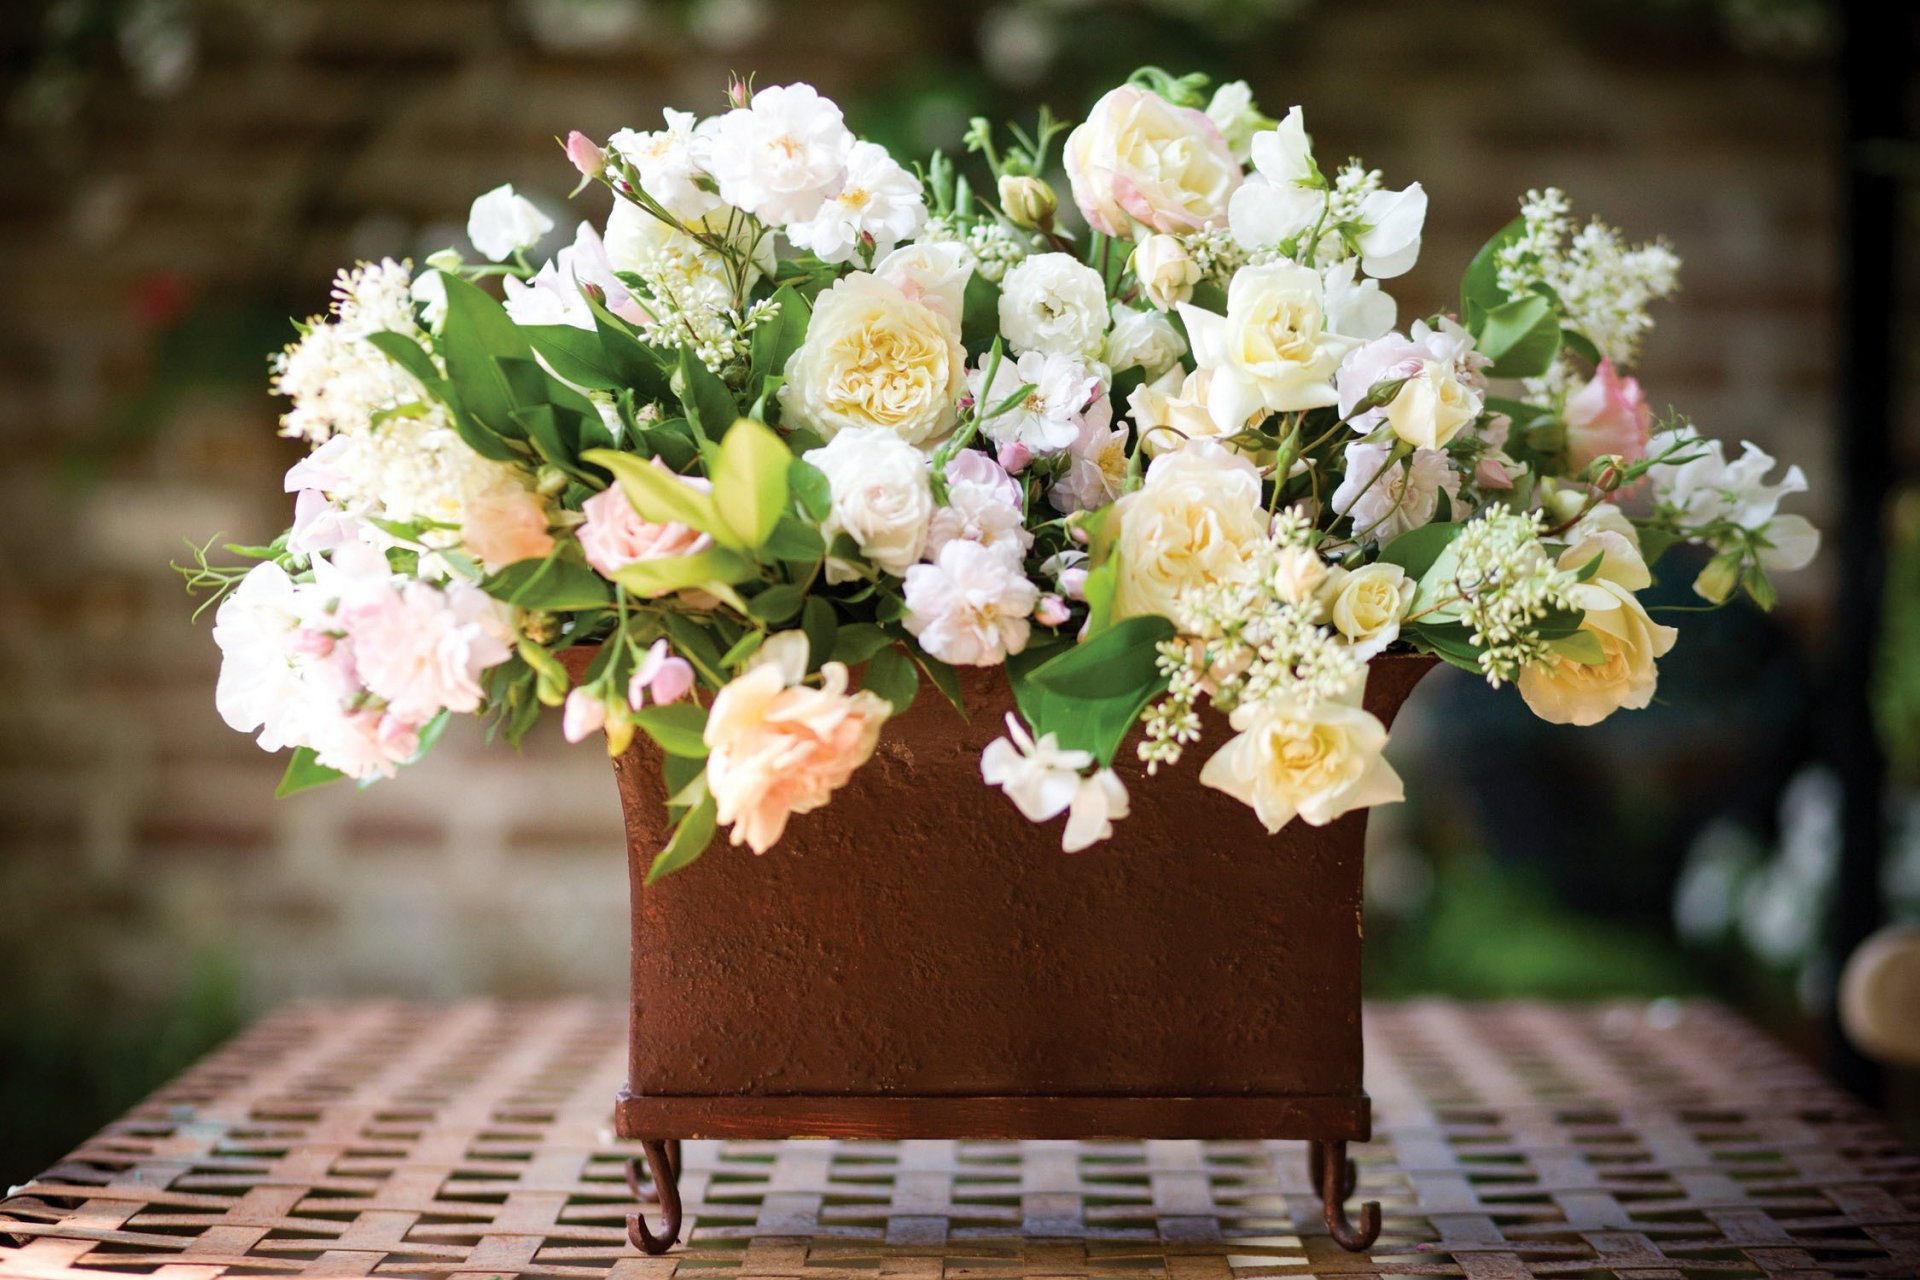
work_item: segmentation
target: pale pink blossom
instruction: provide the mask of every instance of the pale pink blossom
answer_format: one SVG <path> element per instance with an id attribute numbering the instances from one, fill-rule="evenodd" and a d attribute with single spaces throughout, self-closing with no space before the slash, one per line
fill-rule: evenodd
<path id="1" fill-rule="evenodd" d="M 818 810 L 871 756 L 891 706 L 867 689 L 849 694 L 847 667 L 832 661 L 820 668 L 820 688 L 789 682 L 781 663 L 771 661 L 749 669 L 719 691 L 710 709 L 703 739 L 710 750 L 706 777 L 720 823 L 731 827 L 731 842 L 764 853 L 778 841 L 792 815 Z"/>
<path id="2" fill-rule="evenodd" d="M 694 682 L 694 670 L 685 659 L 673 654 L 666 640 L 662 638 L 655 641 L 630 678 L 627 689 L 629 705 L 637 711 L 643 707 L 650 691 L 655 705 L 664 705 L 677 701 L 690 691 Z"/>
<path id="3" fill-rule="evenodd" d="M 1057 595 L 1047 595 L 1041 597 L 1034 611 L 1033 618 L 1035 622 L 1048 627 L 1058 627 L 1070 620 L 1070 611 L 1065 601 Z"/>
<path id="4" fill-rule="evenodd" d="M 948 464 L 946 471 L 948 503 L 933 512 L 924 556 L 934 560 L 944 546 L 955 540 L 968 540 L 1003 551 L 1016 561 L 1022 560 L 1034 539 L 1024 522 L 1021 486 L 985 452 L 968 449 L 960 451 Z"/>
<path id="5" fill-rule="evenodd" d="M 1345 451 L 1345 477 L 1332 496 L 1332 508 L 1337 514 L 1351 517 L 1354 540 L 1382 543 L 1433 520 L 1441 491 L 1457 499 L 1460 477 L 1448 464 L 1447 455 L 1440 450 L 1416 449 L 1411 456 L 1390 466 L 1391 441 L 1360 442 L 1348 445 Z"/>
<path id="6" fill-rule="evenodd" d="M 1225 224 L 1229 199 L 1242 180 L 1242 169 L 1217 125 L 1200 110 L 1176 106 L 1152 90 L 1127 84 L 1105 94 L 1068 138 L 1062 151 L 1074 198 L 1092 228 L 1114 237 L 1131 237 L 1135 221 L 1161 232 L 1188 233 Z"/>
<path id="7" fill-rule="evenodd" d="M 562 733 L 568 742 L 577 743 L 602 729 L 606 722 L 607 714 L 605 705 L 588 688 L 576 687 L 567 694 L 563 708 Z"/>
<path id="8" fill-rule="evenodd" d="M 594 178 L 600 175 L 606 164 L 605 152 L 586 135 L 577 129 L 569 133 L 565 143 L 565 151 L 569 161 L 583 177 Z"/>
<path id="9" fill-rule="evenodd" d="M 589 564 L 604 576 L 611 577 L 624 567 L 638 562 L 696 554 L 712 546 L 711 536 L 678 522 L 652 523 L 641 518 L 623 492 L 613 487 L 585 500 L 581 508 L 586 520 L 576 534 Z M 711 483 L 700 477 L 679 477 L 680 481 L 706 493 Z"/>
<path id="10" fill-rule="evenodd" d="M 1067 451 L 1068 466 L 1049 493 L 1050 504 L 1058 511 L 1067 513 L 1104 507 L 1119 498 L 1126 477 L 1128 432 L 1125 426 L 1113 427 L 1110 400 L 1103 394 L 1083 415 L 1080 431 Z"/>
<path id="11" fill-rule="evenodd" d="M 1618 376 L 1610 360 L 1602 360 L 1593 378 L 1567 398 L 1564 413 L 1567 453 L 1570 466 L 1578 472 L 1602 456 L 1617 455 L 1630 462 L 1645 458 L 1652 425 L 1652 411 L 1636 378 Z"/>
<path id="12" fill-rule="evenodd" d="M 1020 474 L 1030 465 L 1033 455 L 1032 450 L 1026 445 L 1017 441 L 999 450 L 999 461 L 1010 474 Z"/>
<path id="13" fill-rule="evenodd" d="M 945 545 L 934 563 L 912 566 L 904 578 L 905 626 L 931 656 L 954 665 L 991 666 L 1025 648 L 1031 631 L 1029 619 L 1040 596 L 1037 588 L 1022 574 L 1019 561 L 974 542 L 955 540 Z"/>
<path id="14" fill-rule="evenodd" d="M 478 710 L 484 696 L 482 674 L 511 657 L 513 632 L 505 607 L 475 586 L 453 581 L 442 589 L 417 580 L 364 593 L 340 609 L 340 623 L 352 643 L 355 664 L 367 689 L 383 698 L 395 714 L 421 723 L 445 709 L 463 713 Z"/>

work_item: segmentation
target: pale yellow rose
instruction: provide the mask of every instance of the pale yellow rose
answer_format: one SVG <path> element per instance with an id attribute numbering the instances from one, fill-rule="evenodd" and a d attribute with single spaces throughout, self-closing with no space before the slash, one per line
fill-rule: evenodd
<path id="1" fill-rule="evenodd" d="M 1242 181 L 1242 172 L 1217 125 L 1199 110 L 1175 106 L 1157 93 L 1134 86 L 1121 86 L 1104 95 L 1067 139 L 1063 154 L 1075 201 L 1091 227 L 1108 235 L 1130 237 L 1136 222 L 1159 232 L 1184 233 L 1224 225 L 1229 198 Z"/>
<path id="2" fill-rule="evenodd" d="M 1651 585 L 1651 576 L 1636 546 L 1623 533 L 1599 526 L 1564 551 L 1558 563 L 1562 569 L 1578 570 L 1602 554 L 1601 566 L 1590 580 L 1575 587 L 1573 604 L 1584 611 L 1580 629 L 1598 643 L 1602 661 L 1585 663 L 1565 654 L 1523 670 L 1517 683 L 1523 698 L 1536 715 L 1548 722 L 1584 726 L 1595 724 L 1622 708 L 1641 709 L 1649 705 L 1657 686 L 1656 660 L 1670 650 L 1679 633 L 1673 628 L 1654 623 L 1633 593 Z"/>
<path id="3" fill-rule="evenodd" d="M 787 364 L 779 398 L 787 422 L 812 429 L 828 440 L 843 428 L 881 427 L 910 444 L 928 444 L 946 435 L 956 422 L 958 404 L 965 385 L 965 355 L 956 318 L 907 296 L 895 283 L 858 271 L 842 279 L 816 300 L 804 343 Z"/>
<path id="4" fill-rule="evenodd" d="M 1243 268 L 1229 284 L 1225 316 L 1186 303 L 1179 306 L 1197 366 L 1211 372 L 1207 401 L 1213 418 L 1225 431 L 1237 431 L 1241 422 L 1268 414 L 1336 405 L 1339 398 L 1332 378 L 1355 341 L 1327 331 L 1322 278 L 1313 270 L 1285 261 Z"/>
<path id="5" fill-rule="evenodd" d="M 1192 440 L 1220 437 L 1223 432 L 1208 410 L 1207 396 L 1211 375 L 1206 369 L 1187 373 L 1176 365 L 1153 382 L 1143 382 L 1129 394 L 1128 405 L 1142 445 L 1150 458 L 1176 451 Z M 1241 428 L 1255 426 L 1265 417 L 1263 413 L 1242 423 Z"/>
<path id="6" fill-rule="evenodd" d="M 1115 552 L 1120 557 L 1113 608 L 1114 618 L 1150 614 L 1171 617 L 1181 591 L 1213 583 L 1246 580 L 1254 553 L 1266 542 L 1268 519 L 1262 507 L 1260 477 L 1254 465 L 1210 440 L 1200 440 L 1158 458 L 1149 466 L 1143 487 L 1119 499 L 1111 518 L 1119 524 Z"/>
<path id="7" fill-rule="evenodd" d="M 1277 832 L 1297 816 L 1313 826 L 1323 826 L 1350 810 L 1403 800 L 1402 781 L 1382 755 L 1388 734 L 1381 721 L 1358 704 L 1357 690 L 1352 700 L 1322 700 L 1310 706 L 1286 697 L 1243 704 L 1232 713 L 1231 726 L 1238 731 L 1203 767 L 1200 781 L 1249 805 L 1269 833 Z"/>
<path id="8" fill-rule="evenodd" d="M 1329 616 L 1337 632 L 1349 642 L 1355 657 L 1368 661 L 1398 639 L 1401 622 L 1412 602 L 1417 585 L 1399 565 L 1376 563 L 1351 571 L 1340 582 L 1329 609 Z"/>
<path id="9" fill-rule="evenodd" d="M 1480 397 L 1458 377 L 1452 368 L 1437 361 L 1427 361 L 1419 372 L 1408 378 L 1394 399 L 1385 409 L 1386 420 L 1397 437 L 1418 448 L 1440 449 L 1480 415 Z"/>
<path id="10" fill-rule="evenodd" d="M 718 692 L 710 709 L 703 739 L 710 750 L 706 774 L 708 788 L 716 803 L 718 823 L 731 827 L 731 842 L 764 853 L 780 839 L 791 816 L 820 809 L 871 756 L 891 707 L 884 699 L 866 689 L 849 695 L 846 665 L 832 661 L 821 667 L 819 688 L 791 682 L 793 664 L 777 657 L 750 668 Z"/>

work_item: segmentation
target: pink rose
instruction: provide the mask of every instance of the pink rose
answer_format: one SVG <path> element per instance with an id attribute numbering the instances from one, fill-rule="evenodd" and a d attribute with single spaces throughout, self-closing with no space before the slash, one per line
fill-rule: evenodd
<path id="1" fill-rule="evenodd" d="M 1242 171 L 1217 125 L 1199 109 L 1175 106 L 1159 94 L 1136 86 L 1121 86 L 1104 95 L 1066 141 L 1064 156 L 1074 198 L 1092 229 L 1117 237 L 1131 237 L 1135 222 L 1159 232 L 1179 234 L 1225 225 L 1229 198 L 1242 181 Z"/>
<path id="2" fill-rule="evenodd" d="M 697 554 L 713 544 L 710 536 L 677 522 L 654 524 L 641 519 L 621 490 L 613 487 L 586 500 L 581 507 L 586 518 L 577 535 L 589 565 L 610 578 L 621 568 L 637 562 Z M 678 477 L 683 482 L 704 492 L 711 490 L 709 482 L 697 477 Z"/>
<path id="3" fill-rule="evenodd" d="M 384 699 L 395 716 L 422 724 L 445 708 L 464 714 L 477 711 L 484 697 L 482 674 L 512 656 L 513 630 L 505 607 L 470 583 L 452 582 L 444 590 L 424 582 L 410 581 L 400 585 L 370 587 L 339 611 L 339 620 L 352 644 L 352 658 L 367 689 Z"/>
<path id="4" fill-rule="evenodd" d="M 819 809 L 871 756 L 891 706 L 872 691 L 847 692 L 848 672 L 843 663 L 829 662 L 822 667 L 820 688 L 802 685 L 782 661 L 770 661 L 750 669 L 720 690 L 711 707 L 703 738 L 710 749 L 706 775 L 720 823 L 730 825 L 732 844 L 747 844 L 759 855 L 777 843 L 791 815 Z"/>
<path id="5" fill-rule="evenodd" d="M 550 531 L 546 505 L 538 494 L 512 483 L 494 486 L 466 503 L 461 532 L 467 548 L 490 572 L 526 559 L 542 559 L 551 553 L 555 544 Z"/>
<path id="6" fill-rule="evenodd" d="M 1574 470 L 1583 469 L 1601 456 L 1618 455 L 1630 462 L 1645 458 L 1652 422 L 1652 411 L 1636 378 L 1618 376 L 1609 361 L 1603 359 L 1591 381 L 1568 397 L 1564 413 L 1567 455 Z"/>

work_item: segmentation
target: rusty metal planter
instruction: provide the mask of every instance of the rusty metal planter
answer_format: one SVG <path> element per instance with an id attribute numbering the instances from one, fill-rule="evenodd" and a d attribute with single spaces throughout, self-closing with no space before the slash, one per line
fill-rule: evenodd
<path id="1" fill-rule="evenodd" d="M 1379 1230 L 1376 1204 L 1352 1225 L 1342 1206 L 1353 1185 L 1345 1144 L 1370 1137 L 1360 1029 L 1364 812 L 1316 829 L 1297 822 L 1270 837 L 1248 809 L 1199 784 L 1204 749 L 1149 781 L 1128 751 L 1118 763 L 1134 807 L 1111 839 L 1075 856 L 1058 850 L 1058 822 L 1036 827 L 979 779 L 978 759 L 1012 705 L 1001 671 L 964 672 L 968 722 L 929 688 L 888 726 L 875 756 L 823 810 L 794 819 L 779 846 L 764 858 L 720 843 L 690 867 L 647 887 L 644 872 L 668 835 L 658 752 L 643 739 L 614 763 L 629 845 L 633 906 L 629 1083 L 617 1104 L 618 1134 L 644 1142 L 667 1224 L 660 1234 L 632 1218 L 635 1244 L 659 1252 L 678 1236 L 677 1147 L 679 1138 L 1143 1138 L 1306 1138 L 1332 1233 L 1350 1248 L 1366 1247 Z M 1389 723 L 1432 660 L 1407 657 L 1374 662 L 1366 705 Z M 1231 732 L 1217 719 L 1208 725 L 1208 751 Z"/>

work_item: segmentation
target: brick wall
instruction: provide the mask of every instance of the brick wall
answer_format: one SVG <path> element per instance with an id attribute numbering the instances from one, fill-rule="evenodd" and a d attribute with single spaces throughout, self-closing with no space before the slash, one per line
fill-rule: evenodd
<path id="1" fill-rule="evenodd" d="M 472 0 L 332 0 L 225 10 L 186 89 L 157 102 L 108 86 L 58 149 L 25 146 L 0 171 L 0 233 L 9 306 L 0 315 L 0 521 L 0 697 L 10 729 L 0 741 L 0 927 L 35 948 L 28 981 L 70 969 L 99 974 L 103 990 L 162 1000 L 201 954 L 236 955 L 253 1003 L 295 992 L 619 991 L 623 980 L 624 872 L 608 768 L 592 749 L 565 749 L 549 725 L 518 758 L 459 725 L 427 765 L 359 796 L 336 788 L 274 802 L 279 763 L 221 725 L 211 705 L 216 652 L 165 566 L 185 533 L 264 541 L 288 516 L 276 480 L 293 453 L 276 437 L 261 364 L 247 353 L 239 380 L 185 388 L 154 435 L 127 431 L 127 402 L 156 375 L 151 310 L 183 288 L 209 311 L 313 311 L 335 266 L 355 255 L 420 252 L 451 239 L 473 194 L 509 178 L 556 209 L 569 183 L 552 136 L 654 122 L 662 102 L 711 107 L 728 68 L 757 68 L 764 84 L 805 76 L 850 104 L 896 101 L 903 82 L 923 73 L 1004 97 L 1020 92 L 968 76 L 976 35 L 929 5 L 741 6 L 761 27 L 743 46 L 634 33 L 587 54 L 539 46 L 528 33 L 567 0 L 515 7 Z M 1819 492 L 1829 493 L 1832 108 L 1820 67 L 1737 55 L 1710 30 L 1654 19 L 1629 5 L 1324 3 L 1239 56 L 1269 109 L 1304 101 L 1322 154 L 1360 151 L 1397 181 L 1420 177 L 1434 197 L 1424 265 L 1397 290 L 1407 315 L 1447 303 L 1460 267 L 1527 186 L 1556 184 L 1636 234 L 1667 233 L 1686 260 L 1684 297 L 1665 309 L 1643 376 L 1656 399 L 1685 405 L 1711 434 L 1754 438 L 1803 463 Z M 76 450 L 118 428 L 124 438 L 85 484 L 69 484 Z M 1103 20 L 1068 16 L 1057 20 L 1067 60 Z M 939 111 L 904 119 L 874 108 L 866 116 L 896 131 L 939 130 Z M 1796 615 L 1815 619 L 1823 575 L 1789 585 Z M 1045 86 L 1063 109 L 1086 105 L 1080 89 Z"/>

